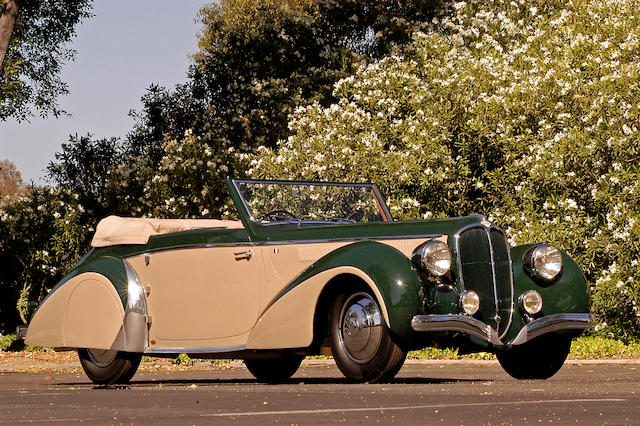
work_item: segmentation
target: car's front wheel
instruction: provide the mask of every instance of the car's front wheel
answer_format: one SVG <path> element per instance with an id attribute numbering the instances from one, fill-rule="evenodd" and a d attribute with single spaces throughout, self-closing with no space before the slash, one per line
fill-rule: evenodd
<path id="1" fill-rule="evenodd" d="M 112 384 L 116 383 L 121 384 L 129 382 L 136 372 L 142 357 L 141 354 L 109 350 L 87 349 L 78 349 L 78 355 L 83 369 L 88 377 L 96 384 Z"/>
<path id="2" fill-rule="evenodd" d="M 296 355 L 285 355 L 281 358 L 271 359 L 246 359 L 244 362 L 247 368 L 256 379 L 262 382 L 271 383 L 278 383 L 283 382 L 291 378 L 298 369 L 304 357 Z"/>
<path id="3" fill-rule="evenodd" d="M 545 334 L 521 345 L 515 346 L 507 350 L 497 353 L 497 357 L 502 367 L 508 374 L 517 379 L 547 379 L 554 375 L 562 366 L 570 350 L 571 338 L 552 334 Z"/>
<path id="4" fill-rule="evenodd" d="M 372 382 L 391 380 L 400 369 L 405 360 L 406 354 L 393 340 L 385 323 L 379 306 L 374 297 L 367 292 L 341 293 L 333 303 L 330 312 L 329 326 L 331 346 L 334 359 L 338 367 L 347 378 L 356 382 Z"/>

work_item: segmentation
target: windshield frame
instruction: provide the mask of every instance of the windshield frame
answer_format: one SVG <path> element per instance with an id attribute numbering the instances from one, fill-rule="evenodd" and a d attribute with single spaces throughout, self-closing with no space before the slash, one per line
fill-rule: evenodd
<path id="1" fill-rule="evenodd" d="M 263 222 L 254 217 L 253 213 L 244 197 L 244 195 L 240 188 L 239 184 L 292 185 L 325 186 L 356 187 L 370 189 L 382 218 L 382 222 L 392 222 L 393 218 L 376 185 L 372 183 L 347 183 L 333 182 L 311 181 L 264 180 L 248 179 L 231 179 L 231 182 L 242 204 L 243 208 L 251 221 L 261 226 L 268 226 L 292 223 L 297 224 L 306 223 L 329 224 L 343 224 L 348 223 L 326 220 L 319 220 L 297 219 L 268 222 Z M 374 222 L 355 222 L 358 223 L 376 223 Z"/>

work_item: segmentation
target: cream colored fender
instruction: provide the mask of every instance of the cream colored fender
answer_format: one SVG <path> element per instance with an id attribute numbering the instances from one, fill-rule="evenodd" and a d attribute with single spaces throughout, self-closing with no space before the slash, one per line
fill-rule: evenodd
<path id="1" fill-rule="evenodd" d="M 267 309 L 257 322 L 249 336 L 246 349 L 270 349 L 307 347 L 312 343 L 313 337 L 314 316 L 319 297 L 323 289 L 332 278 L 342 274 L 350 274 L 361 278 L 370 288 L 382 311 L 385 322 L 388 326 L 389 322 L 388 313 L 381 294 L 372 279 L 362 271 L 354 267 L 342 266 L 322 272 L 303 282 L 286 294 Z"/>
<path id="2" fill-rule="evenodd" d="M 37 311 L 30 323 L 26 334 L 25 343 L 30 345 L 63 348 L 81 348 L 112 349 L 120 331 L 123 326 L 125 313 L 122 302 L 111 282 L 105 276 L 92 272 L 87 272 L 74 277 L 65 283 L 47 298 Z"/>

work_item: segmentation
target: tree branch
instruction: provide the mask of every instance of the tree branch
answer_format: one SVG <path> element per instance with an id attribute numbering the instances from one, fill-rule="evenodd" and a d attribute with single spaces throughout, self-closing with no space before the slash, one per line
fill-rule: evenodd
<path id="1" fill-rule="evenodd" d="M 1 11 L 0 16 L 0 72 L 3 68 L 4 62 L 14 28 L 17 20 L 20 4 L 22 0 L 3 0 L 4 6 Z"/>

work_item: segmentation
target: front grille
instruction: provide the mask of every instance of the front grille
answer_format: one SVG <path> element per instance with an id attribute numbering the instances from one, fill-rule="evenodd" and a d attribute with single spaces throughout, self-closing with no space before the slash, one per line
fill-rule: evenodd
<path id="1" fill-rule="evenodd" d="M 474 290 L 480 297 L 480 308 L 474 317 L 493 327 L 502 338 L 511 322 L 513 299 L 513 292 L 510 260 L 508 243 L 502 231 L 495 227 L 487 228 L 479 226 L 465 229 L 457 235 L 457 241 L 456 246 L 461 286 L 467 290 Z"/>

